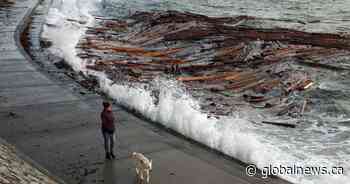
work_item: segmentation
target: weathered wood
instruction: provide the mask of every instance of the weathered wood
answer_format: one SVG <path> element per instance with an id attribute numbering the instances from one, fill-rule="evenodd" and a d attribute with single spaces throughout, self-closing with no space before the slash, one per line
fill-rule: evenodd
<path id="1" fill-rule="evenodd" d="M 289 128 L 296 128 L 297 125 L 293 123 L 284 122 L 272 121 L 264 120 L 266 121 L 261 121 L 263 122 L 261 123 L 274 125 L 286 127 Z"/>
<path id="2" fill-rule="evenodd" d="M 241 78 L 238 80 L 237 80 L 232 84 L 226 86 L 226 89 L 237 89 L 242 87 L 259 81 L 258 80 L 256 77 L 257 76 L 250 76 L 252 77 Z"/>
<path id="3" fill-rule="evenodd" d="M 304 100 L 300 113 L 300 115 L 303 115 L 304 114 L 307 103 L 307 100 Z"/>
<path id="4" fill-rule="evenodd" d="M 350 70 L 350 67 L 346 67 L 340 66 L 329 64 L 320 63 L 316 61 L 317 62 L 310 60 L 299 60 L 301 59 L 297 60 L 298 62 L 298 63 L 314 67 L 317 67 L 331 70 L 340 71 L 346 70 Z"/>
<path id="5" fill-rule="evenodd" d="M 243 95 L 245 101 L 253 103 L 262 102 L 267 100 L 268 99 L 264 97 L 266 96 L 259 96 L 247 95 Z"/>
<path id="6" fill-rule="evenodd" d="M 81 24 L 85 24 L 88 22 L 74 19 L 67 18 L 69 19 L 65 19 L 68 21 L 77 23 Z"/>
<path id="7" fill-rule="evenodd" d="M 291 103 L 289 104 L 276 114 L 277 116 L 281 116 L 286 114 L 287 113 L 292 109 L 296 107 L 298 105 L 295 103 Z"/>
<path id="8" fill-rule="evenodd" d="M 222 79 L 226 80 L 226 78 L 230 76 L 234 76 L 238 74 L 238 72 L 230 72 L 228 73 L 215 75 L 205 76 L 185 77 L 178 77 L 177 80 L 180 81 L 184 82 L 193 81 L 203 81 L 214 80 L 218 80 Z"/>
<path id="9" fill-rule="evenodd" d="M 302 82 L 298 85 L 298 89 L 301 90 L 305 90 L 312 86 L 314 83 L 313 81 L 308 79 L 309 80 L 306 80 Z"/>
<path id="10" fill-rule="evenodd" d="M 280 100 L 270 104 L 270 99 L 288 99 L 291 91 L 304 95 L 309 91 L 299 92 L 310 88 L 314 83 L 314 75 L 309 75 L 309 70 L 299 70 L 305 63 L 311 66 L 337 70 L 344 69 L 350 69 L 343 59 L 333 60 L 333 57 L 347 58 L 350 54 L 350 38 L 334 34 L 310 33 L 288 29 L 275 28 L 271 29 L 264 29 L 244 26 L 244 21 L 253 17 L 210 17 L 184 12 L 168 11 L 160 12 L 138 12 L 123 20 L 100 17 L 96 18 L 96 28 L 88 28 L 88 34 L 78 43 L 79 52 L 78 57 L 96 63 L 87 68 L 95 70 L 104 71 L 110 75 L 113 80 L 124 80 L 137 83 L 149 83 L 159 75 L 167 75 L 182 83 L 190 91 L 203 91 L 205 95 L 219 96 L 224 99 L 215 98 L 217 105 L 209 107 L 210 112 L 225 114 L 233 111 L 228 110 L 229 106 L 223 102 L 243 100 L 238 97 L 244 94 L 263 94 L 267 96 L 260 99 L 249 98 L 242 104 L 260 106 L 264 109 L 273 106 L 271 113 L 278 111 L 277 116 L 286 115 L 302 111 L 297 104 L 302 104 L 300 98 L 286 105 Z M 113 78 L 114 75 L 123 75 L 121 79 Z M 229 92 L 234 95 L 223 95 L 223 92 Z M 268 93 L 272 90 L 276 90 L 276 93 Z"/>
<path id="11" fill-rule="evenodd" d="M 251 83 L 250 83 L 240 88 L 237 92 L 243 92 L 250 89 L 255 87 L 261 84 L 266 80 L 264 79 L 258 81 Z"/>
<path id="12" fill-rule="evenodd" d="M 280 84 L 280 80 L 278 79 L 272 79 L 274 80 L 269 80 L 265 81 L 260 85 L 258 85 L 255 89 L 255 91 L 261 93 L 265 93 L 271 90 L 275 87 L 279 85 Z"/>

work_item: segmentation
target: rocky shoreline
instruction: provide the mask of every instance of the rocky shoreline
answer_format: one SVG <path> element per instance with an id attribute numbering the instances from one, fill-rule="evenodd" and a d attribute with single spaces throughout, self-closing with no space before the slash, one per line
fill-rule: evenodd
<path id="1" fill-rule="evenodd" d="M 2 140 L 0 140 L 0 183 L 5 184 L 12 184 L 27 183 L 50 184 L 58 184 L 58 182 L 47 175 L 47 173 L 44 173 L 33 166 L 19 156 L 19 152 L 12 146 L 6 143 Z"/>

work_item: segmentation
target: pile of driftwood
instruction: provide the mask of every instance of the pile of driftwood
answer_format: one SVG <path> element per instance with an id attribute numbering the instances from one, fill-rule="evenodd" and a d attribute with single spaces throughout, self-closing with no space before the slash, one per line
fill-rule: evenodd
<path id="1" fill-rule="evenodd" d="M 137 83 L 148 83 L 158 75 L 166 75 L 174 78 L 181 82 L 194 93 L 200 92 L 206 94 L 207 101 L 203 102 L 203 109 L 215 115 L 227 115 L 236 109 L 240 105 L 244 105 L 262 109 L 280 116 L 285 115 L 302 114 L 307 108 L 307 98 L 291 102 L 288 98 L 291 93 L 300 93 L 312 87 L 315 82 L 311 74 L 299 69 L 303 67 L 316 66 L 320 68 L 335 70 L 349 70 L 350 65 L 344 62 L 344 58 L 349 57 L 350 39 L 345 36 L 332 34 L 310 33 L 281 28 L 271 29 L 254 28 L 244 24 L 255 17 L 240 16 L 236 17 L 209 17 L 201 15 L 171 11 L 165 12 L 139 12 L 123 20 L 104 17 L 95 17 L 98 23 L 97 27 L 89 27 L 84 38 L 82 38 L 77 46 L 79 50 L 78 56 L 89 62 L 88 68 L 93 70 L 104 71 L 115 81 L 125 81 Z M 299 67 L 289 67 L 295 64 Z"/>

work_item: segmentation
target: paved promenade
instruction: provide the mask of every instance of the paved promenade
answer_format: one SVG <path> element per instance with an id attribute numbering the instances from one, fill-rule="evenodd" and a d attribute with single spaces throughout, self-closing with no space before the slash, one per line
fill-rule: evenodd
<path id="1" fill-rule="evenodd" d="M 98 95 L 81 93 L 73 88 L 75 82 L 68 80 L 60 81 L 53 79 L 47 74 L 41 71 L 19 46 L 19 40 L 18 35 L 24 27 L 24 23 L 38 2 L 37 0 L 16 0 L 16 4 L 8 8 L 0 8 L 0 137 L 5 139 L 41 166 L 70 184 L 85 183 L 129 184 L 134 183 L 135 179 L 133 163 L 128 157 L 131 152 L 135 151 L 144 153 L 154 161 L 154 169 L 152 173 L 151 184 L 210 184 L 214 183 L 223 184 L 261 184 L 270 183 L 281 184 L 286 182 L 277 178 L 263 180 L 259 177 L 246 177 L 244 165 L 207 148 L 192 142 L 155 124 L 147 122 L 116 106 L 114 108 L 118 124 L 117 139 L 117 159 L 113 161 L 105 161 L 99 124 L 99 113 L 101 109 L 101 99 Z"/>

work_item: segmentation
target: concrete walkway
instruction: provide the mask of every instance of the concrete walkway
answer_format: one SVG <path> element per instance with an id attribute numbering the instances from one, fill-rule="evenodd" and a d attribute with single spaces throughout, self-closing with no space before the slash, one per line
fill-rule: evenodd
<path id="1" fill-rule="evenodd" d="M 223 184 L 288 183 L 277 178 L 263 180 L 259 177 L 248 177 L 245 173 L 245 166 L 236 161 L 225 157 L 211 150 L 183 138 L 154 124 L 145 121 L 118 107 L 114 108 L 118 123 L 117 140 L 117 159 L 113 161 L 105 161 L 98 119 L 101 108 L 101 98 L 96 95 L 81 95 L 70 88 L 75 81 L 56 81 L 39 71 L 36 67 L 17 45 L 19 40 L 16 31 L 23 29 L 23 19 L 27 18 L 32 9 L 38 2 L 37 0 L 16 0 L 16 4 L 10 8 L 1 8 L 0 15 L 0 137 L 4 138 L 45 168 L 55 175 L 72 184 L 79 183 L 119 183 L 123 184 L 134 183 L 135 179 L 133 163 L 128 157 L 131 152 L 135 151 L 144 153 L 154 161 L 154 169 L 152 173 L 151 183 L 156 184 L 174 183 L 191 184 L 219 183 Z M 11 21 L 4 21 L 8 16 Z M 5 15 L 6 10 L 9 16 Z"/>

